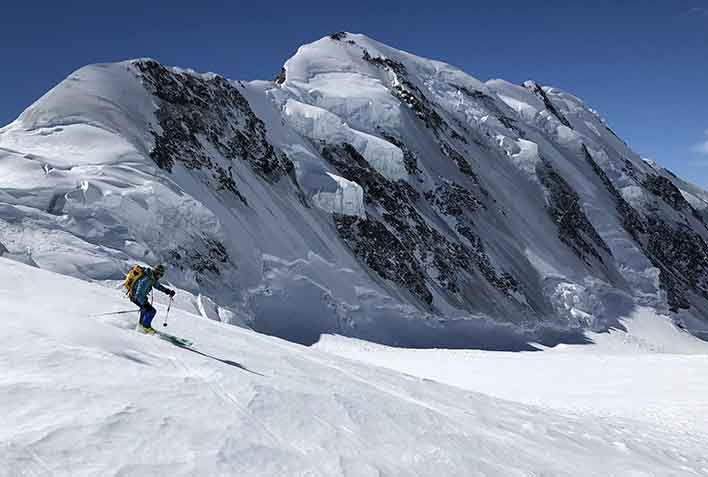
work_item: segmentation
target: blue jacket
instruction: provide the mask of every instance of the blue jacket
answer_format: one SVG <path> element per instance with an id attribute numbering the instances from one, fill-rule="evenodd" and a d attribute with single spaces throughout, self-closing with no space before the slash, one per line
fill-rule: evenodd
<path id="1" fill-rule="evenodd" d="M 134 302 L 139 305 L 144 305 L 148 300 L 148 296 L 153 287 L 166 294 L 170 294 L 171 290 L 161 285 L 155 277 L 154 272 L 151 268 L 147 268 L 142 276 L 138 279 L 133 288 L 133 293 L 131 299 Z"/>

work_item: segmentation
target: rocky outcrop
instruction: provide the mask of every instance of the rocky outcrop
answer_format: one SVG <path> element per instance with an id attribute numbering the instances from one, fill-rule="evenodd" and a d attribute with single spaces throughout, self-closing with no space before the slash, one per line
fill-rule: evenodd
<path id="1" fill-rule="evenodd" d="M 274 80 L 276 84 L 281 84 L 285 82 L 287 75 L 285 68 L 281 68 L 281 70 Z"/>
<path id="2" fill-rule="evenodd" d="M 648 191 L 662 199 L 674 209 L 678 211 L 691 211 L 693 210 L 689 203 L 683 196 L 677 187 L 668 178 L 650 173 L 644 181 L 643 185 Z"/>
<path id="3" fill-rule="evenodd" d="M 471 90 L 463 86 L 457 85 L 451 85 L 467 98 L 471 100 L 475 103 L 481 103 L 486 110 L 492 112 L 497 120 L 506 127 L 510 129 L 518 134 L 522 135 L 523 131 L 517 127 L 517 120 L 509 116 L 501 110 L 498 103 L 495 99 L 481 91 Z"/>
<path id="4" fill-rule="evenodd" d="M 407 174 L 414 175 L 419 172 L 417 154 L 406 147 L 404 143 L 398 138 L 392 135 L 382 128 L 379 128 L 379 134 L 385 139 L 396 146 L 403 151 L 403 159 Z"/>
<path id="5" fill-rule="evenodd" d="M 641 234 L 645 233 L 645 227 L 639 213 L 628 203 L 617 189 L 604 171 L 593 158 L 585 145 L 581 145 L 581 149 L 586 160 L 600 179 L 614 200 L 621 223 L 623 227 L 638 243 L 642 243 L 640 239 Z M 631 167 L 631 162 L 628 166 Z"/>
<path id="6" fill-rule="evenodd" d="M 355 255 L 361 259 L 368 267 L 382 278 L 408 290 L 422 302 L 429 306 L 433 304 L 433 296 L 426 284 L 426 278 L 412 252 L 388 229 L 384 223 L 368 217 L 364 219 L 334 214 L 334 218 L 337 231 L 342 239 L 349 245 Z"/>
<path id="7" fill-rule="evenodd" d="M 233 178 L 231 164 L 224 164 L 209 152 L 213 148 L 229 161 L 246 160 L 254 171 L 267 180 L 273 180 L 288 173 L 292 168 L 292 163 L 281 153 L 276 151 L 267 140 L 265 125 L 253 112 L 245 98 L 232 83 L 217 75 L 207 77 L 168 69 L 151 60 L 144 60 L 135 63 L 143 80 L 160 101 L 157 116 L 161 131 L 153 133 L 156 143 L 150 154 L 154 161 L 162 168 L 170 171 L 177 160 L 188 168 L 201 170 L 219 184 L 218 188 L 232 192 L 245 202 Z"/>
<path id="8" fill-rule="evenodd" d="M 506 293 L 516 288 L 516 283 L 509 273 L 497 273 L 486 254 L 481 240 L 474 233 L 469 216 L 484 205 L 473 194 L 459 185 L 444 180 L 433 190 L 425 194 L 425 198 L 441 215 L 448 216 L 454 224 L 461 240 L 454 242 L 434 228 L 418 211 L 416 203 L 420 198 L 418 193 L 408 184 L 401 182 L 391 182 L 376 172 L 352 146 L 345 144 L 341 146 L 325 146 L 322 152 L 323 157 L 331 163 L 343 177 L 359 184 L 364 190 L 366 203 L 369 209 L 377 212 L 379 219 L 370 213 L 364 221 L 341 217 L 336 218 L 337 230 L 358 257 L 364 261 L 381 276 L 404 286 L 426 303 L 431 304 L 432 297 L 424 283 L 428 282 L 434 284 L 459 301 L 463 300 L 461 292 L 465 287 L 472 286 L 471 276 L 479 273 L 493 286 Z M 381 258 L 386 256 L 383 250 L 376 252 L 375 246 L 381 246 L 391 242 L 397 260 L 405 257 L 408 262 L 406 266 L 398 262 L 388 270 Z"/>
<path id="9" fill-rule="evenodd" d="M 708 299 L 708 290 L 706 286 L 706 268 L 708 264 L 707 246 L 703 238 L 683 223 L 672 223 L 662 219 L 654 213 L 644 217 L 624 199 L 614 186 L 605 173 L 592 157 L 584 144 L 582 147 L 585 158 L 602 181 L 614 199 L 619 218 L 625 230 L 629 233 L 651 262 L 660 271 L 659 278 L 661 287 L 666 294 L 667 303 L 672 311 L 691 308 L 686 294 L 689 289 Z M 695 211 L 671 181 L 658 175 L 649 174 L 643 183 L 644 187 L 650 192 L 661 199 L 678 212 L 690 212 L 695 215 Z M 637 184 L 641 184 L 633 165 L 627 161 L 623 169 Z"/>
<path id="10" fill-rule="evenodd" d="M 684 224 L 676 224 L 670 225 L 662 219 L 655 217 L 648 217 L 648 232 L 647 251 L 653 261 L 661 270 L 660 278 L 667 295 L 667 300 L 673 311 L 683 308 L 690 308 L 690 303 L 686 295 L 689 289 L 708 298 L 708 246 L 701 236 Z"/>
<path id="11" fill-rule="evenodd" d="M 458 184 L 450 180 L 442 179 L 435 189 L 425 193 L 425 196 L 429 203 L 441 214 L 459 218 L 484 207 L 484 204 L 475 197 L 469 190 Z"/>
<path id="12" fill-rule="evenodd" d="M 558 227 L 558 235 L 561 241 L 573 249 L 576 254 L 590 265 L 589 257 L 593 257 L 603 264 L 605 262 L 598 248 L 608 255 L 611 255 L 610 249 L 591 224 L 581 207 L 579 197 L 566 181 L 548 163 L 544 163 L 537 171 L 540 180 L 549 192 L 549 202 L 548 209 L 554 221 Z"/>
<path id="13" fill-rule="evenodd" d="M 542 100 L 547 110 L 552 114 L 564 125 L 570 128 L 572 128 L 571 124 L 565 116 L 561 113 L 557 109 L 541 86 L 540 86 L 534 81 L 525 81 L 524 86 L 536 96 Z"/>
<path id="14" fill-rule="evenodd" d="M 225 247 L 221 242 L 213 238 L 197 235 L 193 235 L 191 244 L 182 244 L 170 251 L 165 262 L 168 265 L 182 271 L 194 271 L 195 281 L 201 286 L 205 286 L 217 281 L 226 265 L 234 266 Z"/>

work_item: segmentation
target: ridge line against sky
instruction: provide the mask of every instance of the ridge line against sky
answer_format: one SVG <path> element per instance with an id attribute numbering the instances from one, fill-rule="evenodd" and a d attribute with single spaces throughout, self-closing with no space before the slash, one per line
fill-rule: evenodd
<path id="1" fill-rule="evenodd" d="M 639 153 L 705 188 L 708 183 L 708 0 L 642 1 L 617 2 L 600 0 L 591 3 L 548 1 L 543 4 L 510 0 L 501 5 L 473 1 L 461 2 L 379 2 L 363 0 L 353 4 L 335 4 L 325 1 L 286 2 L 156 1 L 148 4 L 135 0 L 124 0 L 119 7 L 103 2 L 82 0 L 67 2 L 18 3 L 4 5 L 0 41 L 4 70 L 0 78 L 0 126 L 13 121 L 24 109 L 76 69 L 87 64 L 150 56 L 162 63 L 218 73 L 235 80 L 272 79 L 298 47 L 336 31 L 354 31 L 414 54 L 451 63 L 482 81 L 499 77 L 518 84 L 530 78 L 544 85 L 557 87 L 576 95 L 605 118 L 611 127 Z"/>

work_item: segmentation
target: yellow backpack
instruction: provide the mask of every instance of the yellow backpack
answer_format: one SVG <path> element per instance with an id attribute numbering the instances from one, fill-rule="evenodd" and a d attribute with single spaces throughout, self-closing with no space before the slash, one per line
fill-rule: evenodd
<path id="1" fill-rule="evenodd" d="M 145 268 L 139 265 L 134 265 L 127 274 L 122 286 L 126 289 L 126 293 L 130 298 L 133 294 L 133 289 L 138 280 L 145 274 Z"/>

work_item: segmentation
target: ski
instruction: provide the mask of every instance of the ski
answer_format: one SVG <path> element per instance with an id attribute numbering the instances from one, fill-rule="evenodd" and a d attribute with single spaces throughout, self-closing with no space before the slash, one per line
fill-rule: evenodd
<path id="1" fill-rule="evenodd" d="M 184 338 L 178 337 L 155 329 L 155 335 L 161 339 L 162 339 L 178 346 L 190 347 L 193 345 L 193 341 Z"/>

